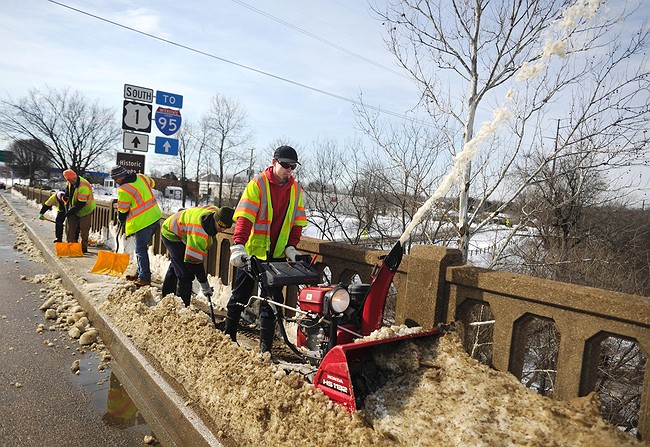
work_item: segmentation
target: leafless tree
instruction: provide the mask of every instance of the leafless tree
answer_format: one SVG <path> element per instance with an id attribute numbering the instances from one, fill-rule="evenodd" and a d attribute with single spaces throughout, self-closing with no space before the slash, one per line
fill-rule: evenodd
<path id="1" fill-rule="evenodd" d="M 377 191 L 372 185 L 378 186 L 375 174 L 382 169 L 369 169 L 359 141 L 344 142 L 342 146 L 332 138 L 314 142 L 313 158 L 305 165 L 301 166 L 301 180 L 304 191 L 305 206 L 309 208 L 310 226 L 317 228 L 320 237 L 331 240 L 342 239 L 351 244 L 359 244 L 361 240 L 367 238 L 372 220 L 377 212 L 376 205 L 378 198 Z M 354 225 L 349 225 L 349 219 L 355 220 Z"/>
<path id="2" fill-rule="evenodd" d="M 66 88 L 58 89 L 48 87 L 43 90 L 33 89 L 24 97 L 17 100 L 7 99 L 0 100 L 0 132 L 11 140 L 26 139 L 39 140 L 46 146 L 49 159 L 59 169 L 73 168 L 82 174 L 102 163 L 109 153 L 115 150 L 120 138 L 119 128 L 114 118 L 114 111 L 109 108 L 102 107 L 96 102 L 92 103 L 79 92 L 73 92 Z"/>
<path id="3" fill-rule="evenodd" d="M 39 140 L 29 139 L 31 140 L 21 140 L 15 141 L 10 145 L 9 150 L 12 154 L 12 159 L 10 165 L 14 173 L 29 179 L 29 184 L 33 186 L 36 176 L 36 172 L 40 170 L 46 171 L 51 165 L 49 160 L 47 147 Z"/>
<path id="4" fill-rule="evenodd" d="M 402 122 L 398 125 L 382 122 L 377 112 L 369 111 L 363 107 L 359 107 L 356 112 L 358 124 L 363 132 L 369 136 L 375 147 L 376 152 L 372 156 L 373 163 L 383 165 L 369 167 L 376 170 L 379 184 L 372 187 L 385 210 L 395 210 L 399 228 L 386 228 L 386 221 L 376 226 L 375 231 L 385 237 L 399 237 L 417 211 L 432 193 L 441 178 L 446 166 L 441 165 L 441 155 L 444 145 L 441 135 L 425 123 L 415 119 Z M 440 227 L 438 222 L 426 221 L 421 226 L 416 234 L 411 233 L 411 240 L 431 242 L 436 242 Z"/>
<path id="5" fill-rule="evenodd" d="M 649 37 L 646 25 L 637 26 L 634 20 L 637 9 L 616 11 L 613 4 L 607 12 L 603 6 L 593 10 L 585 3 L 570 4 L 563 0 L 511 0 L 496 2 L 485 0 L 455 0 L 443 1 L 395 0 L 383 11 L 375 10 L 385 25 L 388 48 L 419 87 L 421 95 L 419 104 L 429 112 L 431 124 L 447 142 L 451 155 L 456 156 L 477 134 L 478 124 L 490 109 L 506 104 L 510 113 L 510 121 L 483 144 L 481 156 L 465 168 L 459 193 L 457 226 L 459 247 L 466 259 L 472 234 L 489 224 L 495 216 L 507 209 L 528 185 L 535 182 L 538 173 L 566 154 L 588 153 L 592 169 L 610 169 L 647 161 L 647 130 L 650 76 L 643 52 Z M 533 153 L 541 154 L 528 167 L 529 177 L 514 179 L 512 169 Z M 563 138 L 553 138 L 556 118 L 567 120 Z M 487 202 L 498 196 L 502 197 L 502 206 L 486 214 L 484 210 Z"/>
<path id="6" fill-rule="evenodd" d="M 247 125 L 247 114 L 244 108 L 236 101 L 218 93 L 211 99 L 211 107 L 204 119 L 207 127 L 210 131 L 210 140 L 207 145 L 208 176 L 211 174 L 212 156 L 216 157 L 218 173 L 218 205 L 222 204 L 225 176 L 228 165 L 237 160 L 247 160 L 249 144 L 252 137 L 252 132 Z"/>

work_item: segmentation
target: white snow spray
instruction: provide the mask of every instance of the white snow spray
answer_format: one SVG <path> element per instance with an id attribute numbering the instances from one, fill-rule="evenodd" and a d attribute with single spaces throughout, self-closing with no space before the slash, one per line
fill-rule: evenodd
<path id="1" fill-rule="evenodd" d="M 434 205 L 436 201 L 443 197 L 464 173 L 468 166 L 469 162 L 479 154 L 478 146 L 492 136 L 503 122 L 510 119 L 510 115 L 505 106 L 493 111 L 493 119 L 483 123 L 477 134 L 463 146 L 463 150 L 454 157 L 454 164 L 449 172 L 444 178 L 434 193 L 417 211 L 399 239 L 402 246 L 407 242 L 414 228 L 419 224 L 426 214 Z M 554 40 L 548 39 L 541 52 L 539 61 L 535 64 L 523 63 L 514 79 L 521 81 L 531 79 L 544 70 L 551 56 L 566 57 L 566 39 Z M 574 26 L 581 18 L 590 19 L 595 18 L 597 9 L 604 0 L 578 0 L 564 11 L 561 20 L 555 23 L 553 28 L 560 30 L 565 30 Z M 506 95 L 506 101 L 514 95 L 513 91 L 509 90 Z"/>
<path id="2" fill-rule="evenodd" d="M 509 118 L 509 112 L 504 108 L 500 108 L 494 112 L 492 121 L 483 123 L 478 133 L 470 141 L 466 143 L 462 151 L 454 157 L 454 165 L 449 173 L 445 176 L 435 192 L 417 211 L 399 239 L 402 246 L 406 243 L 415 227 L 419 224 L 425 215 L 433 206 L 435 202 L 445 195 L 458 178 L 461 178 L 470 160 L 476 156 L 479 152 L 478 145 L 489 138 L 496 130 L 501 123 Z"/>

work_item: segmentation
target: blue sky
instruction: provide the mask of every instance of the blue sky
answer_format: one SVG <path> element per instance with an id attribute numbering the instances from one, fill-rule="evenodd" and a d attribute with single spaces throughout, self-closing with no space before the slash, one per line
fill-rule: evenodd
<path id="1" fill-rule="evenodd" d="M 394 58 L 384 46 L 382 24 L 374 17 L 366 0 L 289 1 L 211 0 L 139 2 L 132 0 L 1 0 L 0 8 L 0 96 L 16 98 L 26 95 L 30 88 L 70 87 L 114 110 L 118 123 L 122 118 L 124 84 L 130 84 L 183 95 L 182 119 L 196 121 L 208 110 L 210 99 L 218 92 L 236 101 L 248 111 L 248 122 L 254 133 L 253 145 L 257 159 L 270 159 L 269 144 L 286 138 L 308 152 L 316 140 L 327 138 L 345 139 L 359 136 L 351 103 L 335 96 L 356 100 L 362 92 L 365 103 L 399 115 L 406 114 L 417 102 L 419 95 L 414 85 L 395 64 Z M 168 157 L 155 155 L 151 147 L 147 156 L 147 170 L 160 158 L 166 162 Z M 648 167 L 634 170 L 634 176 L 650 177 Z M 153 126 L 149 141 L 161 135 Z M 153 35 L 177 45 L 146 36 L 142 33 Z M 138 33 L 107 21 L 142 31 Z M 371 0 L 373 4 L 384 4 L 387 0 Z M 0 141 L 0 150 L 7 143 Z M 649 197 L 646 185 L 644 196 Z"/>
<path id="2" fill-rule="evenodd" d="M 63 4 L 210 55 L 202 54 L 143 35 L 45 0 L 3 0 L 0 9 L 0 55 L 0 94 L 17 98 L 26 94 L 30 88 L 71 87 L 109 107 L 115 107 L 116 119 L 121 120 L 124 83 L 183 95 L 182 119 L 197 120 L 208 108 L 210 98 L 219 93 L 239 102 L 248 112 L 250 125 L 255 131 L 254 146 L 263 150 L 274 140 L 284 137 L 306 146 L 313 140 L 327 137 L 346 138 L 358 135 L 351 104 L 343 100 L 219 60 L 224 59 L 297 83 L 353 100 L 362 92 L 365 103 L 403 115 L 417 102 L 418 94 L 410 80 L 399 73 L 393 58 L 383 45 L 381 23 L 374 19 L 365 0 L 292 1 L 286 0 L 260 3 L 246 0 L 136 2 L 128 0 L 60 0 Z M 159 134 L 153 127 L 151 138 Z"/>

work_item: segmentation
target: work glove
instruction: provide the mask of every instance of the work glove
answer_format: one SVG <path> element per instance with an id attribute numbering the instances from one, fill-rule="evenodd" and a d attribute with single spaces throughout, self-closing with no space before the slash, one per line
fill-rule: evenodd
<path id="1" fill-rule="evenodd" d="M 235 244 L 230 247 L 231 254 L 230 257 L 230 264 L 234 266 L 239 268 L 243 268 L 246 264 L 249 258 L 245 251 L 243 244 Z"/>
<path id="2" fill-rule="evenodd" d="M 207 298 L 211 298 L 214 292 L 212 287 L 211 287 L 207 281 L 205 282 L 200 284 L 202 291 L 203 295 L 207 297 Z"/>
<path id="3" fill-rule="evenodd" d="M 40 213 L 38 215 L 39 220 L 43 220 L 45 219 L 44 214 Z"/>
<path id="4" fill-rule="evenodd" d="M 288 260 L 292 262 L 296 262 L 296 257 L 298 256 L 302 256 L 302 254 L 296 250 L 297 249 L 293 246 L 287 246 L 285 249 L 285 255 Z"/>

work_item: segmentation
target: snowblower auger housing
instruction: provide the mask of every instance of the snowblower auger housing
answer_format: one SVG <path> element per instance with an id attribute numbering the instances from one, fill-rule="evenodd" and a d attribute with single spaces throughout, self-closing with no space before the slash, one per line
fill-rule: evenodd
<path id="1" fill-rule="evenodd" d="M 334 402 L 353 412 L 362 407 L 366 396 L 385 384 L 390 375 L 374 362 L 375 355 L 394 351 L 395 347 L 403 345 L 404 341 L 439 335 L 438 330 L 416 332 L 407 330 L 408 335 L 395 336 L 391 338 L 358 340 L 381 328 L 386 301 L 395 274 L 402 260 L 403 250 L 399 240 L 388 253 L 380 258 L 381 262 L 375 266 L 371 275 L 371 284 L 340 284 L 327 285 L 319 284 L 320 276 L 311 263 L 305 260 L 295 262 L 263 261 L 256 258 L 250 258 L 249 273 L 260 281 L 262 296 L 255 298 L 267 301 L 273 305 L 265 291 L 269 287 L 277 287 L 295 285 L 302 286 L 298 298 L 298 308 L 292 308 L 276 302 L 277 306 L 294 310 L 297 315 L 291 320 L 296 322 L 295 345 L 289 341 L 284 324 L 285 319 L 281 311 L 276 312 L 280 331 L 287 346 L 305 362 L 318 367 L 313 380 L 314 385 L 321 390 Z"/>

